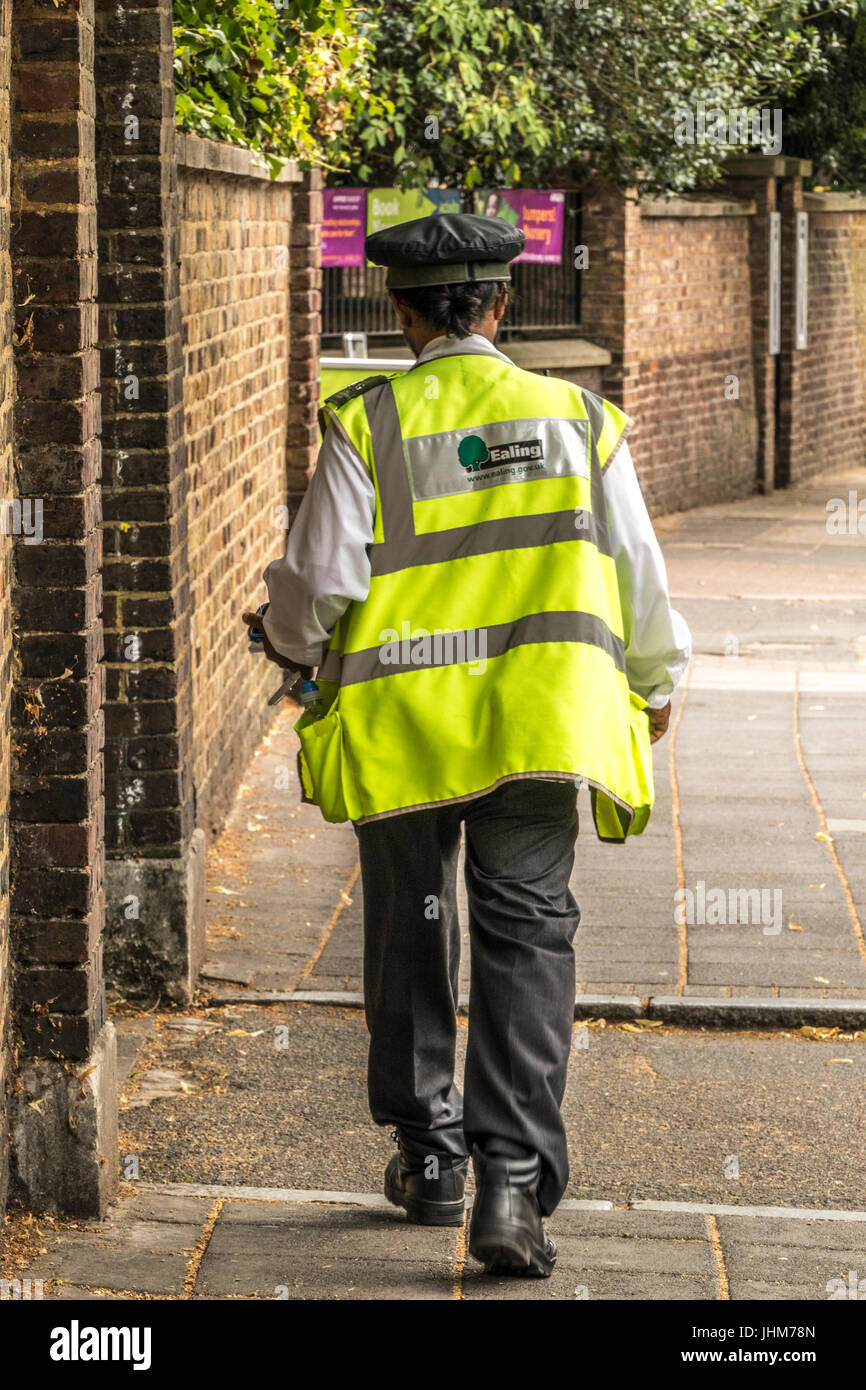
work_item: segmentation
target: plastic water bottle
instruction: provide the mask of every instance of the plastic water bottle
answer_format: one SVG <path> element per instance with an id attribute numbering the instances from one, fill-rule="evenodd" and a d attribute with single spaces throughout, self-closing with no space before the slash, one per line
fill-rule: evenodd
<path id="1" fill-rule="evenodd" d="M 321 705 L 321 697 L 319 688 L 317 682 L 313 680 L 302 680 L 300 688 L 300 701 L 303 706 L 305 711 L 314 711 L 316 707 Z"/>

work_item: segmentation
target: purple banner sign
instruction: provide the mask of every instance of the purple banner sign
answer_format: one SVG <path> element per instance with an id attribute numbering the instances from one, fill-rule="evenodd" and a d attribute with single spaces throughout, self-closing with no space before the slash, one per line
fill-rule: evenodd
<path id="1" fill-rule="evenodd" d="M 526 236 L 526 248 L 514 261 L 557 265 L 561 263 L 564 225 L 564 193 L 560 190 L 503 189 L 486 191 L 476 196 L 476 210 L 483 215 L 500 217 L 523 230 Z"/>
<path id="2" fill-rule="evenodd" d="M 349 266 L 362 266 L 364 262 L 364 243 L 366 232 L 367 211 L 366 206 L 367 190 L 363 188 L 324 188 L 323 195 L 322 267 Z"/>

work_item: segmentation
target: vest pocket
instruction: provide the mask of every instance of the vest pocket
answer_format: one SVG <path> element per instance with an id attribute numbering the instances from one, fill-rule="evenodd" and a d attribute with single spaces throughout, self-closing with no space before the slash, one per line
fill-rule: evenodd
<path id="1" fill-rule="evenodd" d="M 344 754 L 342 725 L 339 711 L 333 709 L 328 713 L 305 724 L 306 714 L 294 725 L 301 744 L 300 768 L 304 793 L 319 807 L 325 820 L 334 823 L 345 822 L 351 818 L 346 799 L 345 786 L 346 767 Z"/>

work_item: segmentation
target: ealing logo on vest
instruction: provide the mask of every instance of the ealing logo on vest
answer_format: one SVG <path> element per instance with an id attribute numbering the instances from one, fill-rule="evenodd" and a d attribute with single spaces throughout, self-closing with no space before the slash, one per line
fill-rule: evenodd
<path id="1" fill-rule="evenodd" d="M 458 458 L 471 482 L 474 475 L 484 471 L 487 477 L 491 476 L 488 470 L 506 465 L 511 467 L 502 467 L 502 474 L 525 473 L 544 469 L 542 441 L 538 438 L 524 441 L 512 441 L 488 446 L 478 434 L 470 434 L 461 439 L 458 448 Z"/>

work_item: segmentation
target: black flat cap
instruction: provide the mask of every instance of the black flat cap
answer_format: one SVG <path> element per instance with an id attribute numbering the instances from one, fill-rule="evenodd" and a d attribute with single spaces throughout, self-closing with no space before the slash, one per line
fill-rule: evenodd
<path id="1" fill-rule="evenodd" d="M 388 267 L 386 286 L 390 288 L 407 288 L 433 284 L 456 283 L 475 280 L 511 280 L 509 262 L 521 252 L 525 245 L 525 234 L 502 219 L 472 214 L 433 214 L 378 231 L 365 238 L 366 257 L 375 264 Z"/>

